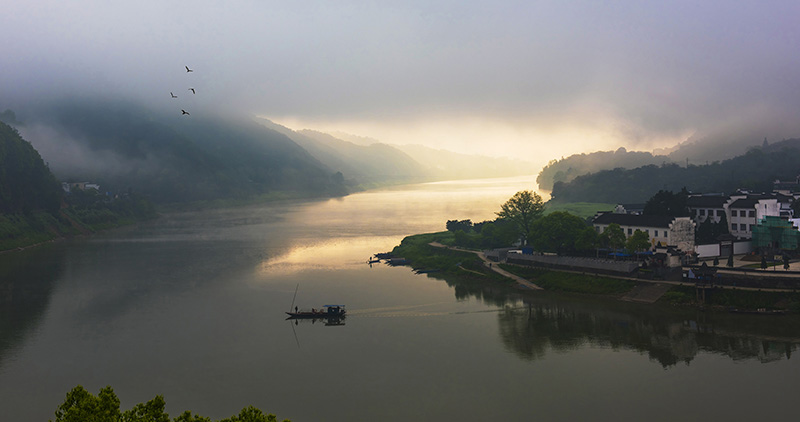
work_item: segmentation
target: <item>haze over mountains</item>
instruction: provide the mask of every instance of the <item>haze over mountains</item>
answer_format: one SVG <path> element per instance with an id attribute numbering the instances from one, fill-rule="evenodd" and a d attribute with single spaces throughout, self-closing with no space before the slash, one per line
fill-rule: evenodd
<path id="1" fill-rule="evenodd" d="M 633 169 L 644 166 L 653 165 L 678 164 L 684 166 L 688 164 L 696 165 L 711 164 L 718 161 L 730 159 L 744 154 L 750 149 L 763 146 L 765 141 L 770 144 L 764 133 L 772 133 L 768 130 L 754 132 L 750 131 L 729 135 L 702 138 L 692 137 L 670 148 L 655 149 L 651 152 L 645 151 L 629 151 L 621 147 L 615 151 L 600 151 L 577 154 L 556 160 L 551 160 L 538 175 L 537 181 L 541 189 L 550 190 L 556 182 L 570 182 L 580 176 L 605 170 L 622 169 Z M 773 144 L 787 139 L 772 139 Z"/>
<path id="2" fill-rule="evenodd" d="M 211 115 L 201 110 L 186 116 L 146 107 L 137 103 L 112 99 L 71 97 L 24 107 L 17 114 L 7 113 L 0 117 L 17 128 L 22 136 L 37 149 L 57 178 L 66 181 L 89 181 L 100 184 L 104 191 L 118 192 L 130 190 L 145 194 L 160 203 L 251 197 L 255 195 L 288 194 L 306 196 L 336 196 L 377 185 L 474 177 L 490 177 L 532 174 L 537 170 L 524 161 L 488 158 L 415 147 L 408 154 L 398 147 L 371 141 L 358 144 L 324 133 L 311 130 L 294 131 L 265 119 Z"/>
<path id="3" fill-rule="evenodd" d="M 627 203 L 644 202 L 660 190 L 680 191 L 684 187 L 693 192 L 698 193 L 720 192 L 731 193 L 738 189 L 744 189 L 756 192 L 772 192 L 774 180 L 793 181 L 800 175 L 800 139 L 794 138 L 773 143 L 763 142 L 761 146 L 754 146 L 744 154 L 725 160 L 716 160 L 707 164 L 694 165 L 690 164 L 664 163 L 660 165 L 648 165 L 630 169 L 616 168 L 612 170 L 604 170 L 578 176 L 568 182 L 556 181 L 551 194 L 552 199 L 559 202 L 574 202 L 578 201 L 612 203 Z"/>

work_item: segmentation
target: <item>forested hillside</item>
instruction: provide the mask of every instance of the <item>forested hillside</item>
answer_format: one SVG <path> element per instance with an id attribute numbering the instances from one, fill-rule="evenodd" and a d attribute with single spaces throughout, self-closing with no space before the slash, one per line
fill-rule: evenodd
<path id="1" fill-rule="evenodd" d="M 194 113 L 189 116 L 167 114 L 126 102 L 93 99 L 55 103 L 30 111 L 23 131 L 50 164 L 57 177 L 69 181 L 88 181 L 100 184 L 104 191 L 141 193 L 159 203 L 181 202 L 285 194 L 308 196 L 327 196 L 345 194 L 344 186 L 334 177 L 334 173 L 285 136 L 247 119 L 236 120 Z"/>
<path id="2" fill-rule="evenodd" d="M 33 211 L 46 211 L 53 213 L 58 211 L 61 199 L 61 186 L 47 167 L 39 154 L 30 143 L 24 140 L 15 129 L 0 121 L 0 213 L 7 214 L 29 213 Z"/>
<path id="3" fill-rule="evenodd" d="M 589 153 L 575 154 L 559 160 L 552 160 L 542 169 L 537 178 L 537 183 L 541 189 L 551 190 L 555 182 L 570 182 L 579 176 L 604 170 L 609 170 L 617 168 L 630 169 L 648 165 L 659 165 L 671 162 L 668 157 L 661 155 L 654 155 L 648 152 L 636 151 L 628 151 L 624 148 L 620 148 L 615 151 L 601 151 Z"/>
<path id="4" fill-rule="evenodd" d="M 706 165 L 690 165 L 686 167 L 675 164 L 651 165 L 629 170 L 621 169 L 608 170 L 581 176 L 568 183 L 559 182 L 555 183 L 551 197 L 558 202 L 643 202 L 660 190 L 678 191 L 684 187 L 693 192 L 731 192 L 739 188 L 749 189 L 755 191 L 771 191 L 775 179 L 792 180 L 800 173 L 800 150 L 795 147 L 800 141 L 793 139 L 777 143 L 767 148 L 754 148 L 743 155 L 727 160 Z"/>

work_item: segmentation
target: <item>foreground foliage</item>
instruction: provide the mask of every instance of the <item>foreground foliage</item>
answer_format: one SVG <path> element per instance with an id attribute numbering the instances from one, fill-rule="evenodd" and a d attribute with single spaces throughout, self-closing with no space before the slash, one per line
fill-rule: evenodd
<path id="1" fill-rule="evenodd" d="M 135 405 L 132 409 L 125 411 L 120 411 L 120 401 L 110 386 L 102 388 L 96 397 L 81 386 L 79 384 L 67 394 L 64 402 L 58 408 L 55 413 L 56 418 L 54 422 L 171 422 L 213 422 L 210 418 L 200 416 L 188 411 L 173 419 L 165 412 L 166 401 L 159 394 L 149 401 Z M 277 422 L 276 415 L 266 413 L 252 406 L 247 406 L 238 414 L 217 422 Z M 289 422 L 288 418 L 283 422 Z"/>

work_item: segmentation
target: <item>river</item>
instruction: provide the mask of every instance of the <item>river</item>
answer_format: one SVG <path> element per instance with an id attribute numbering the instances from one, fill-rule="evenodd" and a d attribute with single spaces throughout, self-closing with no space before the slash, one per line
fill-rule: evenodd
<path id="1" fill-rule="evenodd" d="M 409 268 L 365 264 L 371 254 L 391 250 L 405 235 L 443 230 L 447 219 L 491 220 L 501 204 L 518 190 L 535 188 L 534 177 L 417 184 L 383 189 L 322 201 L 292 201 L 232 209 L 169 214 L 149 223 L 0 256 L 0 421 L 47 421 L 67 394 L 78 383 L 96 395 L 101 386 L 112 385 L 125 409 L 161 393 L 173 418 L 186 409 L 216 419 L 231 416 L 249 404 L 295 422 L 328 421 L 628 420 L 710 420 L 791 419 L 798 413 L 794 394 L 800 390 L 800 365 L 796 354 L 800 340 L 800 321 L 797 316 L 767 317 L 733 315 L 540 292 L 522 294 L 504 286 L 464 284 L 413 274 Z M 343 325 L 284 321 L 297 289 L 296 304 L 302 308 L 345 303 L 350 314 Z"/>

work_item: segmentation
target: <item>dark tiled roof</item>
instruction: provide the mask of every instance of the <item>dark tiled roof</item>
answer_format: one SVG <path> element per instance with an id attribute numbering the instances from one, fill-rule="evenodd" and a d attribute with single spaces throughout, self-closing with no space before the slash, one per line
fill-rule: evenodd
<path id="1" fill-rule="evenodd" d="M 616 214 L 614 213 L 604 213 L 597 216 L 593 221 L 594 224 L 607 224 L 616 223 L 623 226 L 652 227 L 668 228 L 670 223 L 674 220 L 674 217 L 649 215 Z"/>
<path id="2" fill-rule="evenodd" d="M 744 208 L 753 208 L 757 204 L 759 200 L 768 199 L 777 199 L 779 203 L 791 203 L 794 198 L 790 195 L 786 195 L 778 193 L 774 193 L 770 194 L 750 195 L 748 197 L 743 199 L 739 199 L 735 201 L 731 204 L 731 208 L 735 208 L 739 209 Z"/>
<path id="3" fill-rule="evenodd" d="M 730 208 L 743 209 L 751 209 L 755 207 L 759 200 L 766 199 L 776 199 L 776 197 L 772 195 L 753 195 L 746 198 L 735 200 L 730 206 Z"/>
<path id="4" fill-rule="evenodd" d="M 705 195 L 701 196 L 691 196 L 687 198 L 687 206 L 690 208 L 723 208 L 723 204 L 729 200 L 729 196 L 715 195 Z"/>

